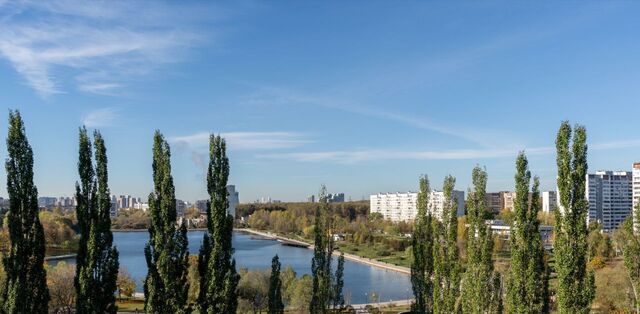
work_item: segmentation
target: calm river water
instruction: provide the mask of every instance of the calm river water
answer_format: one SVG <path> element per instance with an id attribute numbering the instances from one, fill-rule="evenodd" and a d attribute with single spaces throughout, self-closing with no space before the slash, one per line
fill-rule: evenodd
<path id="1" fill-rule="evenodd" d="M 410 279 L 408 275 L 378 268 L 347 260 L 345 260 L 344 290 L 346 299 L 350 296 L 351 304 L 368 303 L 367 295 L 374 291 L 380 295 L 380 301 L 391 301 L 405 299 L 412 295 Z M 271 259 L 275 254 L 279 255 L 283 270 L 287 266 L 291 266 L 299 276 L 303 274 L 310 274 L 311 268 L 312 250 L 281 245 L 278 241 L 258 239 L 249 234 L 234 232 L 233 239 L 237 268 L 244 267 L 250 269 L 271 269 Z M 114 232 L 114 241 L 120 253 L 120 265 L 126 267 L 130 273 L 137 281 L 137 290 L 142 292 L 142 282 L 146 276 L 147 268 L 144 253 L 144 247 L 148 240 L 148 232 Z M 189 241 L 189 249 L 191 254 L 198 254 L 203 236 L 203 231 L 190 231 L 188 235 Z M 337 262 L 334 258 L 334 267 Z"/>

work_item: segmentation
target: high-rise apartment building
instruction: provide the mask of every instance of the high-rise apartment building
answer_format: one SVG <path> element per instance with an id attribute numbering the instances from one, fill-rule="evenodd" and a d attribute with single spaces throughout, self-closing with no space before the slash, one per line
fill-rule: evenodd
<path id="1" fill-rule="evenodd" d="M 417 192 L 407 192 L 399 193 L 381 193 L 370 195 L 370 213 L 380 213 L 386 219 L 394 221 L 410 221 L 414 220 L 417 214 Z M 441 219 L 445 202 L 444 192 L 440 191 L 431 191 L 429 198 L 429 210 L 436 219 Z M 464 215 L 464 191 L 453 191 L 453 197 L 457 203 L 457 215 L 460 216 Z"/>
<path id="2" fill-rule="evenodd" d="M 557 192 L 555 191 L 543 191 L 542 194 L 542 211 L 546 213 L 553 213 L 554 211 L 558 206 Z"/>
<path id="3" fill-rule="evenodd" d="M 633 198 L 633 210 L 637 207 L 640 202 L 640 162 L 637 162 L 632 164 L 632 174 L 633 180 L 632 178 Z"/>
<path id="4" fill-rule="evenodd" d="M 227 209 L 227 213 L 235 218 L 236 207 L 239 203 L 239 192 L 235 190 L 235 185 L 227 185 L 228 199 L 229 204 Z M 204 200 L 197 200 L 195 203 L 196 208 L 203 214 L 207 213 L 206 212 L 207 205 L 209 201 L 208 199 Z"/>
<path id="5" fill-rule="evenodd" d="M 500 192 L 502 199 L 503 209 L 505 209 L 509 211 L 513 211 L 514 209 L 514 201 L 516 197 L 516 192 L 506 191 L 502 191 L 504 192 Z"/>
<path id="6" fill-rule="evenodd" d="M 594 174 L 588 174 L 586 182 L 586 196 L 589 202 L 589 206 L 587 222 L 597 221 L 602 224 L 602 228 L 604 232 L 611 232 L 617 228 L 631 213 L 633 201 L 632 172 L 622 171 L 598 171 Z"/>
<path id="7" fill-rule="evenodd" d="M 487 208 L 488 211 L 492 213 L 497 214 L 501 212 L 504 207 L 503 197 L 502 196 L 502 192 L 489 192 L 485 194 L 485 201 Z"/>
<path id="8" fill-rule="evenodd" d="M 227 185 L 227 189 L 228 195 L 229 205 L 227 209 L 228 216 L 229 215 L 230 215 L 235 218 L 236 211 L 236 207 L 239 203 L 239 192 L 235 190 L 235 185 Z"/>

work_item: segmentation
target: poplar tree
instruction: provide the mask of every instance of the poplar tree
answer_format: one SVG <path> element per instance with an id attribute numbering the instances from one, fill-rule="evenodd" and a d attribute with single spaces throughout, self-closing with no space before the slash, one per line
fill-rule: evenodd
<path id="1" fill-rule="evenodd" d="M 488 212 L 485 200 L 487 177 L 487 172 L 477 165 L 472 172 L 473 190 L 469 190 L 466 204 L 467 212 L 466 216 L 468 225 L 467 234 L 467 264 L 461 285 L 461 298 L 463 313 L 501 313 L 502 309 L 501 290 L 501 282 L 499 274 L 494 271 L 492 256 L 493 248 L 492 232 L 486 224 L 484 218 Z"/>
<path id="2" fill-rule="evenodd" d="M 555 212 L 555 242 L 554 249 L 555 265 L 557 276 L 557 301 L 559 313 L 589 313 L 592 300 L 595 296 L 595 281 L 593 271 L 587 271 L 588 235 L 586 220 L 588 204 L 585 194 L 587 167 L 586 129 L 578 124 L 574 129 L 573 142 L 571 146 L 572 134 L 572 129 L 567 120 L 561 124 L 556 141 L 558 174 L 557 178 L 558 196 L 560 206 Z"/>
<path id="3" fill-rule="evenodd" d="M 345 261 L 343 252 L 341 252 L 338 258 L 337 262 L 337 266 L 335 274 L 335 279 L 333 295 L 333 309 L 340 310 L 344 307 L 345 303 L 343 292 L 344 280 L 344 261 Z"/>
<path id="4" fill-rule="evenodd" d="M 457 202 L 453 197 L 453 191 L 455 184 L 455 178 L 449 175 L 445 178 L 443 187 L 444 197 L 443 204 L 442 223 L 438 224 L 436 240 L 434 246 L 434 253 L 435 257 L 434 264 L 434 313 L 439 314 L 448 314 L 456 312 L 459 308 L 457 302 L 460 289 L 460 274 L 459 253 L 457 245 Z"/>
<path id="5" fill-rule="evenodd" d="M 176 208 L 175 190 L 171 174 L 170 155 L 169 145 L 160 132 L 156 131 L 154 135 L 153 156 L 153 166 L 154 190 L 149 196 L 149 209 L 151 217 L 149 229 L 149 242 L 145 248 L 145 256 L 148 268 L 147 276 L 144 284 L 145 300 L 145 312 L 150 313 L 188 313 L 192 311 L 188 303 L 188 248 L 187 229 L 183 222 L 179 227 L 176 222 L 177 215 Z"/>
<path id="6" fill-rule="evenodd" d="M 76 292 L 76 313 L 116 313 L 115 296 L 117 275 L 119 266 L 117 249 L 113 245 L 113 239 L 110 216 L 111 203 L 109 195 L 106 148 L 102 137 L 98 131 L 94 132 L 96 168 L 94 172 L 91 154 L 92 150 L 86 128 L 82 127 L 79 132 L 79 156 L 78 169 L 81 183 L 76 183 L 76 198 L 77 202 L 76 213 L 80 230 L 80 237 L 76 262 L 76 274 L 74 281 Z"/>
<path id="7" fill-rule="evenodd" d="M 630 217 L 623 222 L 620 242 L 622 243 L 623 249 L 623 258 L 625 267 L 627 270 L 631 285 L 634 299 L 634 303 L 633 305 L 635 313 L 640 313 L 640 235 L 638 229 L 634 230 L 634 219 L 638 219 L 640 216 L 640 201 L 634 209 L 634 217 Z"/>
<path id="8" fill-rule="evenodd" d="M 413 259 L 411 269 L 411 280 L 415 301 L 412 305 L 412 312 L 419 313 L 433 313 L 433 284 L 432 280 L 434 259 L 433 254 L 434 240 L 432 214 L 429 209 L 429 201 L 430 189 L 428 176 L 424 175 L 419 178 L 419 191 L 417 201 L 417 215 L 414 224 L 414 230 L 412 238 L 412 247 Z"/>
<path id="9" fill-rule="evenodd" d="M 539 230 L 539 222 L 536 216 L 541 209 L 538 176 L 534 177 L 530 197 L 529 190 L 531 179 L 531 174 L 528 168 L 528 160 L 522 151 L 518 156 L 516 162 L 516 173 L 515 177 L 516 195 L 514 202 L 514 216 L 511 226 L 510 240 L 511 252 L 509 280 L 507 286 L 507 309 L 509 313 L 549 313 L 548 281 L 548 270 L 546 265 L 545 254 Z"/>
<path id="10" fill-rule="evenodd" d="M 27 139 L 24 125 L 20 113 L 16 111 L 9 111 L 9 127 L 7 141 L 8 157 L 6 161 L 7 187 L 10 203 L 7 215 L 10 241 L 9 253 L 3 259 L 4 270 L 6 274 L 6 280 L 2 293 L 3 304 L 0 304 L 0 308 L 5 314 L 33 313 L 37 314 L 47 313 L 50 296 L 46 283 L 46 273 L 44 269 L 45 241 L 43 228 L 38 216 L 37 189 L 33 181 L 33 153 Z"/>
<path id="11" fill-rule="evenodd" d="M 272 266 L 271 270 L 269 287 L 268 298 L 268 314 L 284 314 L 284 305 L 282 299 L 282 281 L 280 277 L 281 264 L 280 264 L 278 255 L 275 255 L 272 259 Z"/>
<path id="12" fill-rule="evenodd" d="M 210 198 L 207 204 L 207 233 L 205 233 L 199 256 L 200 290 L 198 300 L 200 312 L 212 314 L 223 313 L 235 313 L 237 308 L 237 288 L 239 277 L 236 271 L 235 260 L 233 256 L 232 238 L 233 226 L 233 217 L 226 212 L 229 205 L 227 186 L 229 173 L 229 161 L 226 155 L 226 141 L 219 136 L 210 135 L 210 159 L 207 172 L 207 188 Z"/>
<path id="13" fill-rule="evenodd" d="M 322 184 L 319 196 L 319 206 L 316 207 L 314 227 L 314 254 L 312 260 L 312 292 L 309 310 L 311 314 L 323 314 L 328 312 L 328 308 L 331 300 L 331 263 L 333 251 L 333 242 L 331 236 L 331 215 L 328 202 L 326 187 Z"/>

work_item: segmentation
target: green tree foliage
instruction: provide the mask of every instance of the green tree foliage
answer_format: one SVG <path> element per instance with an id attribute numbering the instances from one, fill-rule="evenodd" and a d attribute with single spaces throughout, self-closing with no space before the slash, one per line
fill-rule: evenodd
<path id="1" fill-rule="evenodd" d="M 468 228 L 466 232 L 467 238 L 467 266 L 461 284 L 461 298 L 463 313 L 498 313 L 502 312 L 501 287 L 501 279 L 499 274 L 494 271 L 492 256 L 493 248 L 493 239 L 492 232 L 485 223 L 484 218 L 487 214 L 485 200 L 487 177 L 487 172 L 478 166 L 472 172 L 473 191 L 469 190 L 466 204 Z"/>
<path id="2" fill-rule="evenodd" d="M 226 155 L 226 144 L 224 139 L 219 136 L 210 135 L 210 159 L 207 174 L 207 188 L 210 198 L 207 207 L 207 233 L 205 233 L 199 256 L 199 267 L 201 280 L 200 287 L 200 296 L 198 300 L 200 312 L 212 314 L 223 313 L 235 313 L 238 305 L 237 290 L 238 283 L 240 279 L 236 271 L 232 243 L 233 217 L 226 212 L 229 205 L 227 187 L 229 172 L 229 161 Z"/>
<path id="3" fill-rule="evenodd" d="M 238 296 L 239 300 L 238 305 L 238 312 L 243 313 L 261 313 L 266 310 L 268 310 L 269 300 L 270 271 L 266 269 L 252 270 L 247 270 L 245 267 L 240 270 L 240 278 L 238 286 Z"/>
<path id="4" fill-rule="evenodd" d="M 184 224 L 177 226 L 175 190 L 171 174 L 170 155 L 169 145 L 160 132 L 156 131 L 154 136 L 153 155 L 153 168 L 154 190 L 149 197 L 149 210 L 151 214 L 151 224 L 149 228 L 149 242 L 145 248 L 145 255 L 148 269 L 148 273 L 144 284 L 145 300 L 145 312 L 150 313 L 189 313 L 191 309 L 188 304 L 188 261 L 189 257 L 188 248 L 187 230 Z"/>
<path id="5" fill-rule="evenodd" d="M 588 313 L 595 294 L 595 286 L 594 273 L 587 270 L 588 245 L 587 241 L 588 231 L 586 223 L 586 216 L 588 208 L 588 202 L 585 195 L 587 168 L 587 155 L 586 132 L 584 126 L 576 126 L 574 130 L 573 143 L 570 147 L 572 136 L 572 128 L 566 121 L 561 124 L 556 141 L 558 174 L 557 179 L 560 208 L 556 209 L 555 243 L 554 247 L 555 265 L 557 276 L 557 301 L 559 313 Z"/>
<path id="6" fill-rule="evenodd" d="M 596 222 L 589 223 L 588 248 L 588 260 L 591 261 L 595 259 L 604 261 L 611 257 L 613 253 L 613 246 L 610 235 L 602 232 L 602 225 Z M 620 228 L 624 229 L 624 226 L 621 225 Z"/>
<path id="7" fill-rule="evenodd" d="M 444 195 L 444 201 L 442 219 L 442 223 L 437 225 L 436 232 L 437 236 L 434 246 L 434 253 L 435 257 L 434 264 L 434 313 L 439 314 L 445 314 L 454 313 L 457 309 L 457 301 L 460 289 L 460 273 L 459 254 L 457 244 L 457 202 L 453 197 L 453 192 L 455 184 L 455 178 L 451 176 L 447 176 L 444 181 L 443 187 Z"/>
<path id="8" fill-rule="evenodd" d="M 121 300 L 123 297 L 132 297 L 135 292 L 136 286 L 136 282 L 131 276 L 126 267 L 120 267 L 118 274 L 116 283 L 117 287 L 118 296 Z"/>
<path id="9" fill-rule="evenodd" d="M 268 314 L 280 314 L 284 313 L 284 304 L 282 298 L 282 282 L 280 274 L 281 265 L 279 259 L 277 255 L 275 255 L 272 260 L 272 266 L 271 270 L 269 283 L 268 304 Z"/>
<path id="10" fill-rule="evenodd" d="M 329 210 L 326 188 L 323 184 L 321 188 L 319 196 L 319 206 L 316 207 L 314 230 L 314 254 L 312 260 L 312 267 L 313 287 L 311 300 L 309 310 L 311 314 L 327 313 L 329 305 L 331 304 L 331 263 L 333 251 L 333 241 L 331 235 L 332 220 L 331 219 L 332 215 Z"/>
<path id="11" fill-rule="evenodd" d="M 47 249 L 55 250 L 59 249 L 68 251 L 73 250 L 77 250 L 79 245 L 79 238 L 74 230 L 79 229 L 76 219 L 76 215 L 72 212 L 63 212 L 60 208 L 56 208 L 51 211 L 40 211 L 39 216 L 40 221 L 43 226 L 45 238 L 45 244 Z"/>
<path id="12" fill-rule="evenodd" d="M 428 176 L 420 176 L 419 183 L 420 188 L 417 201 L 417 207 L 418 211 L 417 216 L 414 222 L 414 231 L 412 239 L 412 247 L 413 259 L 411 267 L 411 280 L 415 301 L 412 305 L 412 311 L 418 313 L 433 313 L 433 285 L 432 281 L 433 269 L 433 250 L 434 242 L 432 214 L 429 210 L 429 199 L 430 189 Z"/>
<path id="13" fill-rule="evenodd" d="M 9 127 L 7 141 L 8 157 L 6 161 L 7 187 L 10 203 L 7 215 L 10 243 L 9 253 L 3 259 L 4 269 L 6 273 L 6 282 L 2 291 L 2 312 L 9 314 L 16 313 L 47 313 L 50 296 L 46 283 L 46 273 L 44 267 L 45 243 L 43 227 L 39 220 L 37 199 L 38 193 L 33 181 L 33 153 L 27 139 L 23 122 L 19 112 L 11 111 L 9 115 Z"/>
<path id="14" fill-rule="evenodd" d="M 76 272 L 76 268 L 75 265 L 68 265 L 65 261 L 60 261 L 53 267 L 47 266 L 47 283 L 51 298 L 49 304 L 49 310 L 53 313 L 74 313 L 73 309 L 77 301 L 77 296 L 76 291 L 74 288 L 74 276 Z"/>
<path id="15" fill-rule="evenodd" d="M 308 275 L 303 275 L 300 279 L 296 281 L 294 285 L 292 285 L 290 295 L 290 301 L 289 305 L 291 309 L 299 311 L 299 312 L 304 314 L 309 307 L 312 301 L 313 289 L 313 280 L 312 276 Z"/>
<path id="16" fill-rule="evenodd" d="M 635 313 L 640 313 L 640 234 L 636 228 L 634 231 L 634 218 L 632 217 L 626 219 L 618 235 L 618 240 L 622 245 L 624 264 L 627 271 L 629 280 L 631 284 L 634 302 Z M 634 210 L 634 216 L 636 220 L 640 216 L 640 201 Z"/>
<path id="17" fill-rule="evenodd" d="M 86 128 L 81 128 L 79 138 L 79 156 L 78 169 L 80 177 L 80 182 L 76 184 L 76 198 L 78 203 L 76 211 L 80 233 L 80 237 L 76 262 L 76 273 L 74 284 L 77 296 L 76 303 L 76 313 L 116 313 L 115 295 L 119 264 L 118 259 L 118 251 L 113 245 L 113 236 L 111 232 L 111 225 L 110 214 L 111 202 L 109 194 L 106 149 L 102 138 L 99 132 L 94 133 L 96 167 L 94 171 L 92 159 L 92 147 Z"/>
<path id="18" fill-rule="evenodd" d="M 142 209 L 134 209 L 123 210 L 119 210 L 116 217 L 112 221 L 112 225 L 113 229 L 148 229 L 150 225 L 150 216 L 148 212 Z"/>
<path id="19" fill-rule="evenodd" d="M 549 313 L 548 280 L 548 271 L 546 263 L 544 250 L 539 230 L 539 223 L 537 219 L 537 214 L 541 209 L 538 177 L 534 177 L 530 197 L 529 188 L 531 180 L 531 174 L 528 168 L 528 160 L 523 152 L 517 156 L 515 181 L 516 189 L 516 197 L 514 201 L 514 219 L 511 225 L 511 233 L 510 240 L 511 252 L 509 280 L 507 286 L 507 309 L 509 313 Z"/>
<path id="20" fill-rule="evenodd" d="M 333 308 L 337 310 L 343 309 L 345 303 L 343 291 L 344 283 L 344 261 L 345 261 L 343 252 L 342 251 L 338 258 L 337 262 L 337 266 L 334 278 L 335 282 L 334 282 L 332 299 L 333 301 Z"/>

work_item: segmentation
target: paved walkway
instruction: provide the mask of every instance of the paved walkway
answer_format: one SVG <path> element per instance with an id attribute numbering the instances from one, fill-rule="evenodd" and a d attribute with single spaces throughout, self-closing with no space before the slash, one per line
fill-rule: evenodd
<path id="1" fill-rule="evenodd" d="M 404 300 L 401 300 L 385 302 L 372 303 L 360 304 L 356 304 L 350 305 L 355 309 L 363 309 L 367 306 L 370 305 L 376 308 L 382 308 L 391 306 L 395 306 L 410 305 L 413 301 L 413 299 L 408 299 Z"/>
<path id="2" fill-rule="evenodd" d="M 47 256 L 45 256 L 44 261 L 49 261 L 64 260 L 77 257 L 77 254 L 67 254 L 63 255 Z"/>

